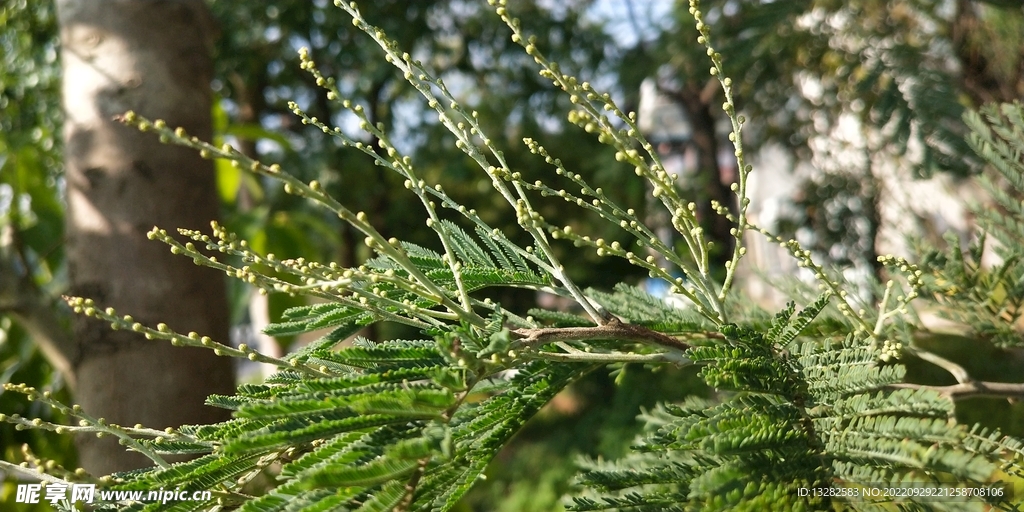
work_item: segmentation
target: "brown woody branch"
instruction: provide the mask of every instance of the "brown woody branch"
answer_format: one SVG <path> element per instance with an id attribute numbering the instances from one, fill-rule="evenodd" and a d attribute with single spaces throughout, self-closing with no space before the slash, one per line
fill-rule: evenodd
<path id="1" fill-rule="evenodd" d="M 412 506 L 416 490 L 421 479 L 431 459 L 429 456 L 419 459 L 416 467 L 406 484 L 402 500 L 393 508 L 393 512 L 406 512 Z"/>

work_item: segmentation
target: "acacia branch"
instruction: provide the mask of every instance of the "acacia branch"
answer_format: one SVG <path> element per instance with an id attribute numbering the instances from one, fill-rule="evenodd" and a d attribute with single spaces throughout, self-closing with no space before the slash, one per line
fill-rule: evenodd
<path id="1" fill-rule="evenodd" d="M 553 352 L 539 351 L 528 355 L 529 359 L 538 359 L 551 361 L 570 362 L 605 363 L 672 363 L 678 366 L 686 366 L 694 363 L 689 359 L 680 355 L 672 353 L 639 354 L 631 353 L 599 353 L 574 350 L 567 352 Z"/>
<path id="2" fill-rule="evenodd" d="M 951 399 L 974 397 L 1024 398 L 1024 383 L 1014 383 L 979 381 L 971 381 L 947 386 L 936 386 L 908 383 L 901 383 L 893 384 L 889 387 L 901 389 L 929 389 L 937 392 Z"/>
<path id="3" fill-rule="evenodd" d="M 521 346 L 534 346 L 563 341 L 613 340 L 635 342 L 681 351 L 689 349 L 690 345 L 678 339 L 639 325 L 624 323 L 616 318 L 612 318 L 607 324 L 591 327 L 546 328 L 518 329 L 513 332 L 521 337 L 515 341 Z M 708 332 L 707 337 L 721 337 L 721 334 Z"/>
<path id="4" fill-rule="evenodd" d="M 911 346 L 912 347 L 904 347 L 904 351 L 912 355 L 942 368 L 952 375 L 960 385 L 969 384 L 975 381 L 965 368 L 959 364 L 926 350 Z"/>

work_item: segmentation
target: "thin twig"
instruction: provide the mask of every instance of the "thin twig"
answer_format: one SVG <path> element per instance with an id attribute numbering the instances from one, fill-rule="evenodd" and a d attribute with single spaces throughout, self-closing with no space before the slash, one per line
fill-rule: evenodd
<path id="1" fill-rule="evenodd" d="M 929 389 L 937 392 L 952 399 L 974 397 L 991 397 L 1024 398 L 1024 383 L 1013 383 L 978 381 L 973 381 L 954 385 L 940 386 L 935 386 L 907 383 L 893 384 L 889 387 L 903 389 Z"/>
<path id="2" fill-rule="evenodd" d="M 575 350 L 571 352 L 551 352 L 541 351 L 524 356 L 530 359 L 538 359 L 550 361 L 600 363 L 672 363 L 680 367 L 694 364 L 691 360 L 683 356 L 672 353 L 639 354 L 631 353 L 598 353 Z"/>
<path id="3" fill-rule="evenodd" d="M 15 474 L 24 479 L 31 479 L 40 481 L 44 481 L 48 483 L 63 484 L 67 485 L 69 482 L 58 477 L 53 476 L 46 473 L 38 471 L 34 468 L 23 467 L 0 459 L 0 469 L 11 474 Z"/>
<path id="4" fill-rule="evenodd" d="M 429 456 L 419 459 L 416 468 L 410 477 L 405 487 L 405 492 L 403 498 L 393 510 L 393 512 L 406 512 L 413 503 L 414 496 L 420 480 L 425 470 L 431 459 Z"/>
<path id="5" fill-rule="evenodd" d="M 964 367 L 952 361 L 930 352 L 914 347 L 904 347 L 903 351 L 942 368 L 953 376 L 959 384 L 969 384 L 975 382 Z"/>

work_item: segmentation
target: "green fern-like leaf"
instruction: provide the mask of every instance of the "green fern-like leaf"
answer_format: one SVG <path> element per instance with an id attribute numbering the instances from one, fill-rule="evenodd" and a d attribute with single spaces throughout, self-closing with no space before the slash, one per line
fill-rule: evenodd
<path id="1" fill-rule="evenodd" d="M 842 499 L 820 494 L 799 494 L 799 489 L 874 488 L 887 484 L 906 486 L 927 484 L 927 476 L 983 486 L 993 474 L 996 445 L 1007 442 L 1001 435 L 975 436 L 951 420 L 952 404 L 933 390 L 883 389 L 902 379 L 903 366 L 879 363 L 879 350 L 849 334 L 837 341 L 804 338 L 819 313 L 829 300 L 824 295 L 797 315 L 792 304 L 777 314 L 764 334 L 736 326 L 724 327 L 725 342 L 690 348 L 688 357 L 705 365 L 700 372 L 710 386 L 740 391 L 719 405 L 693 399 L 680 406 L 665 405 L 645 416 L 649 431 L 631 455 L 621 461 L 585 466 L 580 481 L 591 489 L 573 500 L 570 510 L 649 510 L 671 495 L 681 510 L 802 510 L 840 509 L 873 510 L 881 499 Z M 928 501 L 911 496 L 900 503 L 911 509 L 931 510 Z M 1003 502 L 999 497 L 973 497 L 958 506 Z"/>
<path id="2" fill-rule="evenodd" d="M 615 293 L 602 292 L 598 290 L 588 290 L 588 294 L 596 300 L 609 311 L 620 317 L 628 320 L 632 323 L 638 324 L 661 332 L 672 333 L 681 333 L 702 331 L 711 328 L 705 320 L 695 312 L 671 306 L 663 300 L 653 296 L 639 288 L 622 283 L 615 285 Z"/>
<path id="3" fill-rule="evenodd" d="M 477 234 L 488 248 L 490 254 L 494 259 L 500 268 L 512 269 L 517 272 L 526 273 L 533 273 L 532 266 L 520 255 L 518 247 L 499 232 L 489 232 L 477 225 L 476 230 Z"/>
<path id="4" fill-rule="evenodd" d="M 270 324 L 264 329 L 264 333 L 273 336 L 284 336 L 300 334 L 330 327 L 345 325 L 351 326 L 364 324 L 371 316 L 364 311 L 334 303 L 320 304 L 291 308 L 285 311 L 282 322 Z"/>

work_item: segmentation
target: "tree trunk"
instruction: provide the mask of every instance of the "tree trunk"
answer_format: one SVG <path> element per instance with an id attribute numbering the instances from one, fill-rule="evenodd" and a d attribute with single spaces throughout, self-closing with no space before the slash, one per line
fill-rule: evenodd
<path id="1" fill-rule="evenodd" d="M 120 125 L 111 118 L 128 110 L 181 127 L 206 140 L 211 136 L 211 43 L 216 29 L 203 0 L 57 0 L 61 28 L 67 193 L 67 253 L 71 294 L 88 297 L 151 326 L 163 321 L 178 332 L 195 331 L 221 341 L 228 341 L 228 314 L 223 274 L 193 265 L 188 258 L 172 255 L 165 245 L 147 240 L 145 233 L 152 227 L 206 229 L 218 213 L 213 167 L 193 150 L 160 144 L 156 137 Z M 74 327 L 78 351 L 72 359 L 77 381 L 76 400 L 87 412 L 119 424 L 141 423 L 154 428 L 225 420 L 226 412 L 202 405 L 207 394 L 233 391 L 232 361 L 203 350 L 178 348 L 80 317 Z M 79 444 L 81 465 L 94 475 L 149 465 L 146 460 L 105 439 L 82 438 Z"/>

